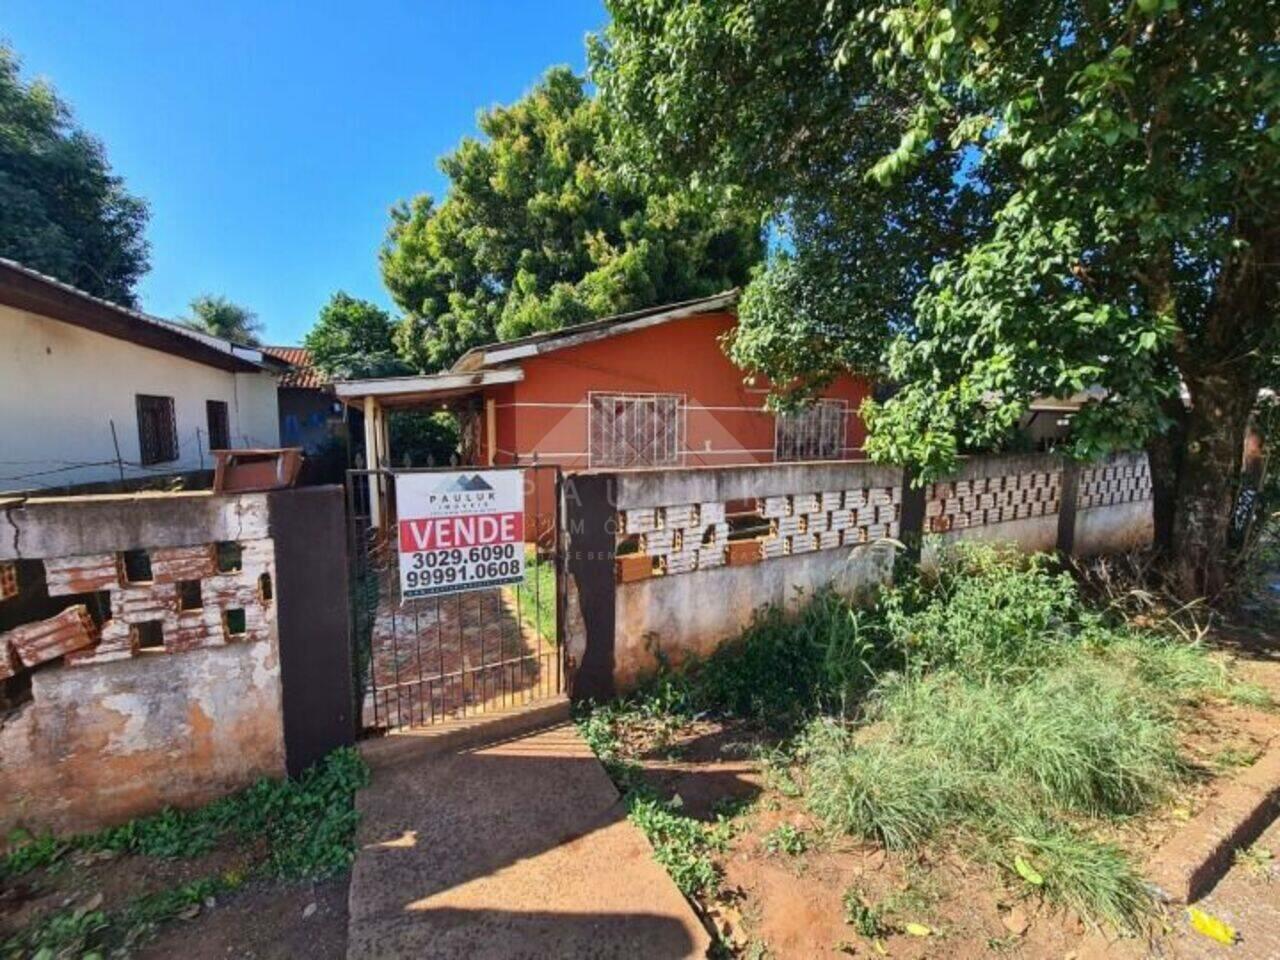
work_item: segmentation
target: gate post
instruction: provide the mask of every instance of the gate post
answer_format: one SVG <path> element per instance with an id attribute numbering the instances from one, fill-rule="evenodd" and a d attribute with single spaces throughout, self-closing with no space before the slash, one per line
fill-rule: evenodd
<path id="1" fill-rule="evenodd" d="M 616 549 L 616 477 L 611 474 L 574 474 L 564 478 L 562 486 L 562 515 L 564 519 L 565 569 L 568 579 L 564 640 L 568 653 L 578 661 L 571 675 L 570 696 L 576 700 L 610 700 L 616 695 L 614 676 L 616 609 L 615 553 Z"/>
<path id="2" fill-rule="evenodd" d="M 356 725 L 348 603 L 347 537 L 342 486 L 323 486 L 268 493 L 269 532 L 276 546 L 276 598 L 286 764 L 289 776 L 297 776 L 335 748 L 355 743 Z"/>

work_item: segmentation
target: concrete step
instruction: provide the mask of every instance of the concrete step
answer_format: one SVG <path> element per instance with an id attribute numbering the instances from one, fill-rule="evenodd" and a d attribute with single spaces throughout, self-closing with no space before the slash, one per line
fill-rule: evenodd
<path id="1" fill-rule="evenodd" d="M 568 721 L 570 714 L 570 704 L 567 696 L 561 694 L 554 697 L 428 726 L 395 731 L 380 737 L 362 741 L 359 749 L 372 770 L 389 767 L 442 753 L 474 748 L 507 740 Z"/>

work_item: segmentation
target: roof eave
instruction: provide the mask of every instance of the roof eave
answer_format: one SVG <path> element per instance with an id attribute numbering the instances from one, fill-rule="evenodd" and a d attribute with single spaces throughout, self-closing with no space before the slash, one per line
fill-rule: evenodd
<path id="1" fill-rule="evenodd" d="M 505 364 L 607 338 L 641 330 L 698 314 L 720 312 L 738 301 L 739 291 L 734 289 L 709 297 L 673 304 L 668 308 L 649 312 L 639 311 L 640 315 L 628 320 L 629 315 L 601 319 L 547 334 L 475 347 L 463 354 L 450 370 L 454 372 L 468 372 Z"/>
<path id="2" fill-rule="evenodd" d="M 13 308 L 73 325 L 107 336 L 232 372 L 263 372 L 262 366 L 241 352 L 256 353 L 221 340 L 222 348 L 211 343 L 215 338 L 194 335 L 194 331 L 180 331 L 168 323 L 95 297 L 71 286 L 9 261 L 0 260 L 0 302 Z"/>

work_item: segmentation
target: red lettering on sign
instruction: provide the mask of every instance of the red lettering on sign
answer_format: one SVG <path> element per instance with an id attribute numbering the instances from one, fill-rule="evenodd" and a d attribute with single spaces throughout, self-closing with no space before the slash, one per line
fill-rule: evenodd
<path id="1" fill-rule="evenodd" d="M 452 517 L 401 519 L 399 526 L 399 551 L 407 553 L 516 542 L 523 537 L 523 515 L 519 512 L 467 515 Z"/>

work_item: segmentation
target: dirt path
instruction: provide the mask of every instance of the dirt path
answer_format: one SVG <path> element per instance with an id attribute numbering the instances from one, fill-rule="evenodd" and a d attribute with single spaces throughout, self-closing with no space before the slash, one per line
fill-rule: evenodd
<path id="1" fill-rule="evenodd" d="M 643 835 L 626 820 L 616 790 L 572 725 L 565 724 L 487 747 L 430 754 L 368 752 L 373 784 L 357 797 L 362 818 L 350 891 L 349 959 L 386 958 L 703 957 L 710 943 L 706 931 L 660 865 Z"/>

